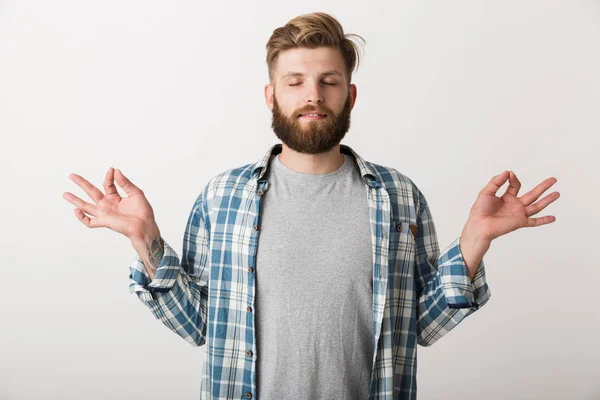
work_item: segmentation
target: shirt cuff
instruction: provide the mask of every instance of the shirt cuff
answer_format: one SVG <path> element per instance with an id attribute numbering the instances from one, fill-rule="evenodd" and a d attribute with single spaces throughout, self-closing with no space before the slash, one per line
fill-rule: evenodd
<path id="1" fill-rule="evenodd" d="M 166 292 L 170 290 L 175 283 L 181 268 L 179 259 L 177 254 L 167 242 L 163 239 L 164 248 L 164 252 L 163 256 L 159 262 L 158 267 L 154 274 L 154 278 L 151 282 L 144 265 L 139 255 L 129 266 L 130 272 L 129 278 L 130 280 L 129 289 L 130 293 L 136 293 L 143 300 L 149 301 L 155 299 L 154 292 Z"/>
<path id="2" fill-rule="evenodd" d="M 474 276 L 473 281 L 471 281 L 465 261 L 460 250 L 460 237 L 452 242 L 446 249 L 440 257 L 440 262 L 438 267 L 438 271 L 442 284 L 442 288 L 449 308 L 457 309 L 468 308 L 476 310 L 483 306 L 489 299 L 491 295 L 490 290 L 486 281 L 484 260 L 482 259 L 478 267 Z"/>

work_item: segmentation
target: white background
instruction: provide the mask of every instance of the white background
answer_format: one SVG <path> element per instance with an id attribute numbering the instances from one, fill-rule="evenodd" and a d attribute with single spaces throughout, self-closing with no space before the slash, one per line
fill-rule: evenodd
<path id="1" fill-rule="evenodd" d="M 600 399 L 600 352 L 598 232 L 600 101 L 600 3 L 596 1 L 370 1 L 310 0 L 298 5 L 277 1 L 200 2 L 196 1 L 20 1 L 0 0 L 1 251 L 0 298 L 0 399 L 198 399 L 205 348 L 192 347 L 160 323 L 128 289 L 128 267 L 136 254 L 128 239 L 108 229 L 89 229 L 77 220 L 61 193 L 68 191 L 90 200 L 67 176 L 75 171 L 100 187 L 109 166 L 119 168 L 147 193 L 163 236 L 180 254 L 184 227 L 193 202 L 209 178 L 225 170 L 256 161 L 278 140 L 270 128 L 271 114 L 264 101 L 263 87 L 268 81 L 264 47 L 273 30 L 299 14 L 322 10 L 338 18 L 347 33 L 358 33 L 367 40 L 362 64 L 352 79 L 359 89 L 350 132 L 343 141 L 369 161 L 395 168 L 414 180 L 429 201 L 442 249 L 459 235 L 478 193 L 494 175 L 511 168 L 523 183 L 519 196 L 552 175 L 561 197 L 537 216 L 556 215 L 556 223 L 518 230 L 495 240 L 485 258 L 492 300 L 431 348 L 418 347 L 418 391 L 420 399 Z"/>

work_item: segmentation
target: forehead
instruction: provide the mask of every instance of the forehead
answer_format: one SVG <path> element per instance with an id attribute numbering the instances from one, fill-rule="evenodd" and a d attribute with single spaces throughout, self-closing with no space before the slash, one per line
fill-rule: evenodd
<path id="1" fill-rule="evenodd" d="M 283 51 L 279 53 L 276 65 L 276 74 L 279 78 L 291 72 L 300 72 L 308 75 L 321 73 L 327 71 L 336 70 L 345 76 L 345 69 L 343 57 L 341 52 L 338 48 L 322 47 L 312 49 L 308 48 L 296 48 Z"/>

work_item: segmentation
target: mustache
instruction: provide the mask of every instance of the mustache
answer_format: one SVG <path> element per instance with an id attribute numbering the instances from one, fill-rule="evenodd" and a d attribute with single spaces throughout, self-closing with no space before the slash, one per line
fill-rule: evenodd
<path id="1" fill-rule="evenodd" d="M 303 114 L 311 113 L 320 114 L 332 115 L 332 113 L 328 110 L 324 109 L 320 109 L 311 108 L 307 109 L 303 109 L 297 112 L 296 114 L 298 117 L 302 115 Z"/>

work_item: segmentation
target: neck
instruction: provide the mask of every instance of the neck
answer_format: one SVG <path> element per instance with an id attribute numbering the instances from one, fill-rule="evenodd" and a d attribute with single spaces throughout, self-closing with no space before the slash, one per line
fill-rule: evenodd
<path id="1" fill-rule="evenodd" d="M 325 153 L 317 154 L 305 154 L 294 151 L 284 144 L 282 144 L 282 150 L 279 156 L 279 160 L 287 167 L 297 172 L 309 174 L 325 174 L 333 172 L 340 168 L 344 162 L 344 157 L 341 153 L 339 144 L 333 147 L 332 149 Z"/>

